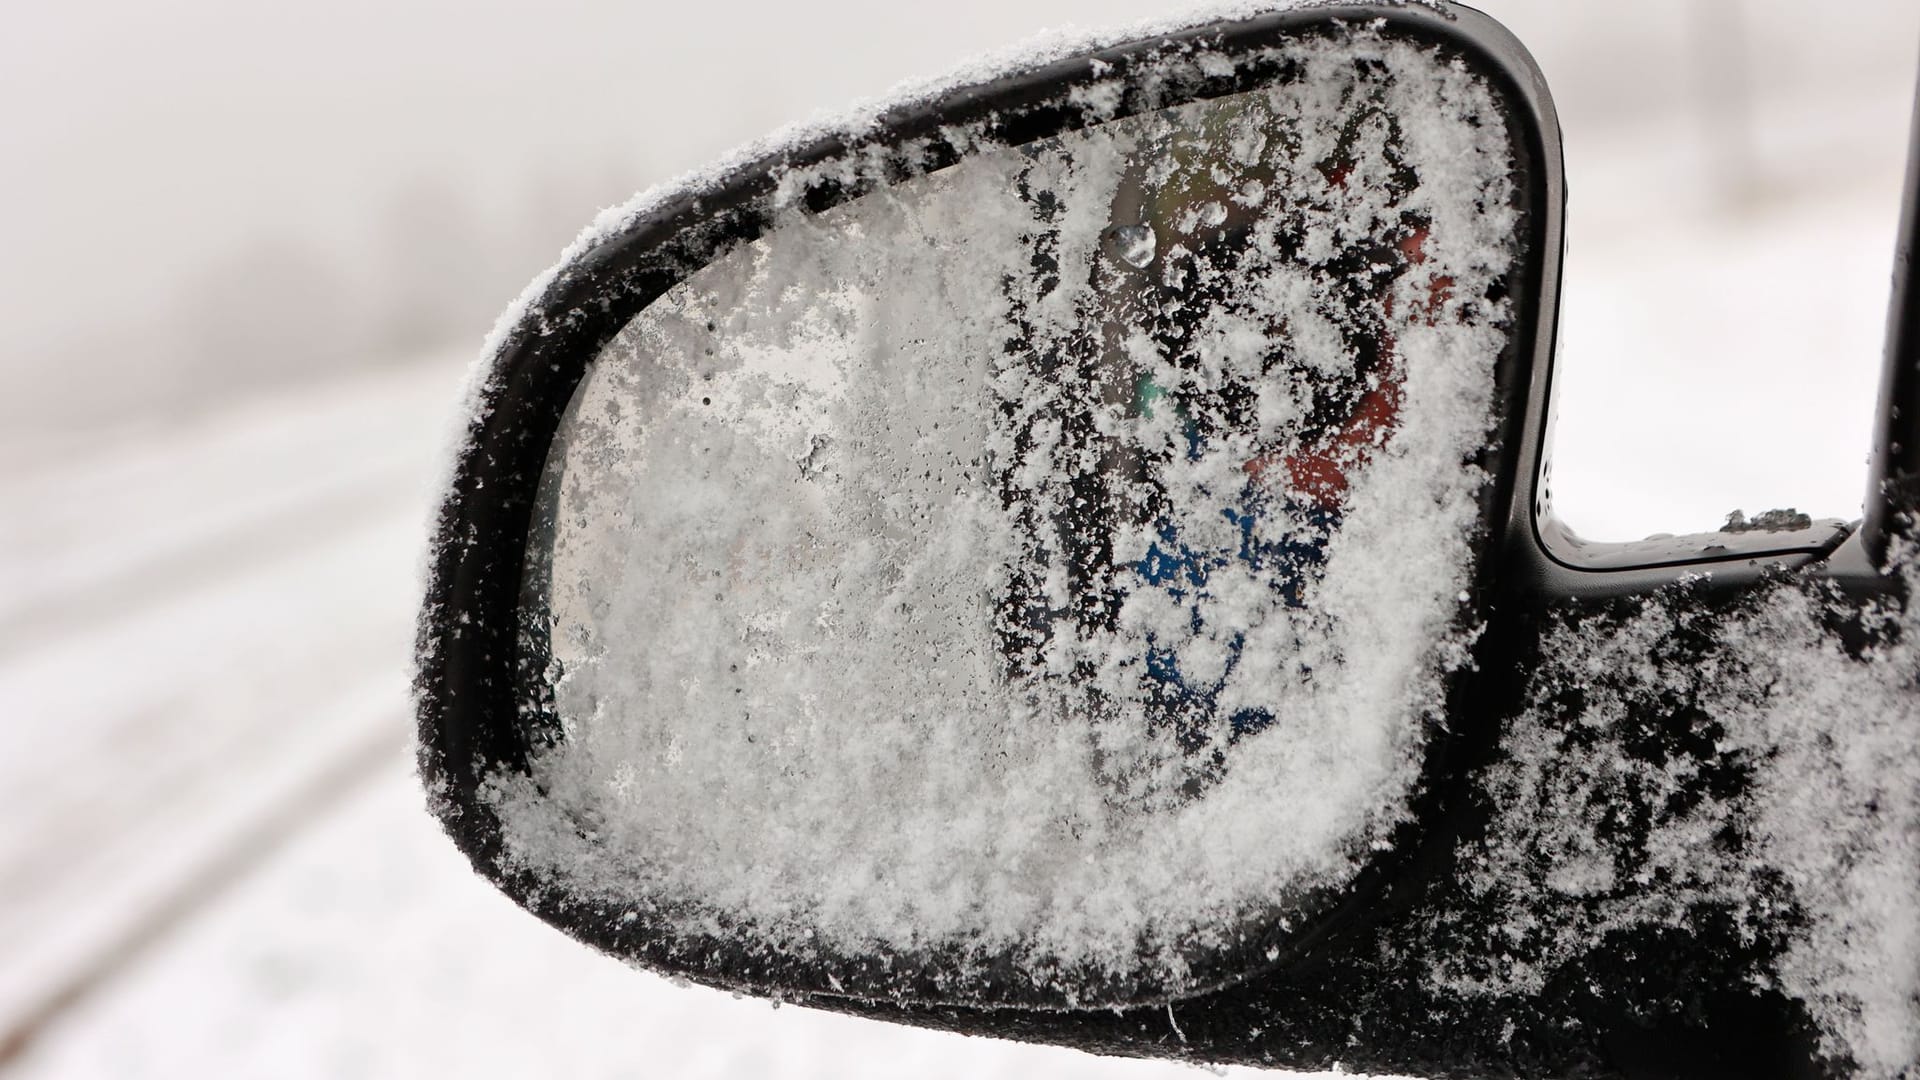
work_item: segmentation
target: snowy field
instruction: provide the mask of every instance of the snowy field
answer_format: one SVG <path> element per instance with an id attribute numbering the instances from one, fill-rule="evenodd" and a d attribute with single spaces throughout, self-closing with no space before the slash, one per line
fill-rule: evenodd
<path id="1" fill-rule="evenodd" d="M 0 477 L 0 814 L 0 1074 L 51 1078 L 225 1076 L 1101 1077 L 1193 1076 L 1193 1069 L 931 1033 L 747 1001 L 629 971 L 548 930 L 476 879 L 425 814 L 410 767 L 406 672 L 433 461 L 470 350 L 431 350 L 411 363 L 253 395 L 190 416 L 0 436 L 12 464 Z M 1889 69 L 1824 95 L 1755 95 L 1763 121 L 1732 156 L 1755 167 L 1751 185 L 1702 180 L 1700 163 L 1638 128 L 1600 125 L 1568 136 L 1572 202 L 1556 483 L 1562 511 L 1582 533 L 1608 539 L 1711 527 L 1736 507 L 1752 513 L 1782 504 L 1841 518 L 1857 514 L 1869 430 L 1910 73 Z M 1540 46 L 1550 77 L 1573 46 L 1551 37 Z M 1513 5 L 1521 36 L 1541 5 Z"/>

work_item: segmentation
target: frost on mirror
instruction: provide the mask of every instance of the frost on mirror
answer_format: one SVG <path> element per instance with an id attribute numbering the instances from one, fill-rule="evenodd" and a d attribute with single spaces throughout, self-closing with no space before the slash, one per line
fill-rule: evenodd
<path id="1" fill-rule="evenodd" d="M 794 208 L 770 233 L 698 271 L 625 327 L 582 381 L 548 462 L 541 539 L 529 553 L 524 697 L 550 737 L 525 774 L 503 770 L 490 784 L 512 863 L 674 938 L 689 957 L 719 941 L 755 941 L 754 955 L 843 973 L 874 957 L 932 997 L 965 1002 L 981 980 L 1082 1005 L 1192 989 L 1215 953 L 1275 939 L 1346 885 L 1408 816 L 1447 673 L 1464 663 L 1473 630 L 1462 617 L 1485 475 L 1471 464 L 1491 434 L 1494 367 L 1508 332 L 1504 282 L 1517 234 L 1506 125 L 1484 83 L 1438 54 L 1356 32 L 1283 46 L 1299 76 L 1284 86 L 1114 121 L 1033 145 L 990 151 L 815 216 Z"/>

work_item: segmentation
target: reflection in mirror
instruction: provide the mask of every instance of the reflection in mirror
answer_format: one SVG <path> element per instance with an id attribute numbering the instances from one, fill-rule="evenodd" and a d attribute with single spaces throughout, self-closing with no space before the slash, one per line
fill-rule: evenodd
<path id="1" fill-rule="evenodd" d="M 1467 596 L 1487 476 L 1473 464 L 1491 437 L 1494 370 L 1509 320 L 1504 281 L 1518 233 L 1506 125 L 1483 82 L 1442 55 L 1358 31 L 1282 44 L 1296 75 L 1281 86 L 1113 121 L 1015 149 L 994 150 L 813 216 L 794 209 L 772 231 L 698 271 L 628 324 L 582 380 L 547 463 L 540 534 L 528 556 L 523 700 L 547 734 L 526 775 L 503 771 L 490 785 L 512 862 L 654 928 L 690 957 L 718 941 L 754 942 L 750 954 L 822 971 L 831 988 L 969 1002 L 998 991 L 1088 1006 L 1193 990 L 1222 951 L 1267 950 L 1324 907 L 1408 819 L 1448 674 L 1467 660 Z"/>

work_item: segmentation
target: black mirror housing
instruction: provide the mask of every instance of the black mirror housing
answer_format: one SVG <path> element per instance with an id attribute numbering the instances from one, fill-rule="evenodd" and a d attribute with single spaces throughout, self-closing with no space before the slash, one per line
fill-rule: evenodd
<path id="1" fill-rule="evenodd" d="M 1918 1018 L 1898 973 L 1868 967 L 1863 952 L 1908 939 L 1874 882 L 1917 879 L 1908 851 L 1920 817 L 1900 778 L 1920 777 L 1920 706 L 1907 688 L 1902 566 L 1837 523 L 1682 538 L 1653 545 L 1585 545 L 1554 522 L 1544 476 L 1564 197 L 1557 119 L 1540 74 L 1517 41 L 1481 13 L 1449 5 L 1318 5 L 1049 55 L 915 97 L 860 125 L 807 132 L 635 205 L 581 242 L 502 324 L 479 379 L 436 531 L 417 649 L 421 771 L 433 810 L 477 870 L 525 908 L 586 944 L 674 977 L 875 1018 L 1126 1055 L 1440 1075 L 1895 1075 L 1913 1043 L 1887 1031 Z M 559 673 L 583 664 L 556 635 L 556 554 L 565 544 L 563 472 L 585 475 L 580 419 L 593 392 L 644 430 L 669 430 L 671 417 L 633 388 L 685 361 L 644 357 L 610 384 L 638 325 L 709 287 L 711 350 L 725 351 L 739 296 L 710 282 L 731 260 L 766 267 L 770 248 L 1003 154 L 1028 206 L 1053 205 L 1033 162 L 1187 110 L 1200 131 L 1244 101 L 1290 88 L 1314 96 L 1298 47 L 1360 43 L 1341 63 L 1364 73 L 1381 50 L 1414 49 L 1488 93 L 1511 183 L 1480 214 L 1512 222 L 1505 260 L 1474 291 L 1453 276 L 1416 286 L 1406 270 L 1426 259 L 1427 219 L 1394 203 L 1387 244 L 1343 236 L 1369 289 L 1340 294 L 1348 308 L 1386 313 L 1342 338 L 1358 356 L 1411 333 L 1409 302 L 1429 303 L 1428 326 L 1476 304 L 1499 315 L 1472 452 L 1435 459 L 1476 479 L 1433 706 L 1410 721 L 1413 768 L 1380 827 L 1342 838 L 1359 852 L 1328 876 L 1292 878 L 1209 934 L 1141 932 L 1135 957 L 1085 966 L 978 936 L 796 946 L 817 928 L 771 929 L 750 910 L 557 874 L 527 857 L 510 801 L 564 802 L 555 750 L 589 738 Z M 1168 520 L 1106 507 L 1022 518 L 1037 547 L 1062 546 L 1067 585 L 1033 573 L 1024 605 L 998 601 L 996 632 L 1034 646 L 995 679 L 1043 686 L 1042 645 L 1112 629 L 1103 603 L 1206 588 L 1190 564 L 1166 560 Z M 1095 367 L 1120 351 L 1112 326 L 1196 294 L 1190 276 L 1152 287 L 1126 284 L 1133 270 L 1171 267 L 1171 220 L 1240 222 L 1226 198 L 1155 210 L 1160 171 L 1127 166 L 1083 273 L 1108 299 L 1057 352 Z M 1149 476 L 1147 504 L 1171 490 L 1170 474 L 1240 436 L 1224 397 L 1093 377 L 1113 409 L 1082 425 L 1106 475 Z M 1128 828 L 1149 829 L 1207 798 L 1241 747 L 1269 737 L 1268 720 L 1159 725 L 1154 762 L 1198 770 L 1144 811 L 1134 786 L 1108 804 Z M 1004 395 L 981 413 L 1011 448 L 1075 421 Z M 1187 424 L 1174 451 L 1121 460 L 1110 419 L 1166 427 L 1163 393 Z M 608 848 L 619 830 L 578 800 L 545 822 L 576 846 Z M 1158 527 L 1170 585 L 1101 539 Z M 1070 263 L 1033 226 L 1012 254 L 1042 280 Z M 1313 613 L 1323 577 L 1272 583 L 1275 609 Z M 1299 155 L 1335 193 L 1346 178 L 1345 144 Z M 1121 504 L 1113 490 L 1076 473 L 1047 499 Z M 1314 474 L 1300 454 L 1237 450 L 1247 463 L 1286 460 L 1295 504 Z M 1868 719 L 1840 718 L 1805 686 L 1848 686 Z M 1357 637 L 1318 663 L 1323 684 L 1365 652 Z M 1391 361 L 1366 386 L 1414 409 Z M 1804 842 L 1807 829 L 1837 829 L 1837 855 L 1822 863 Z M 1278 261 L 1305 266 L 1311 209 Z M 673 535 L 619 533 L 623 550 L 679 543 Z M 1067 710 L 1092 715 L 1128 699 L 1110 689 Z M 1008 353 L 1042 354 L 1025 330 L 998 339 Z M 981 489 L 1016 506 L 1004 464 Z M 1146 647 L 1115 670 L 1152 673 L 1158 654 Z M 1296 436 L 1324 451 L 1353 426 Z M 1391 431 L 1367 431 L 1369 453 L 1394 454 Z M 638 847 L 602 861 L 616 873 L 647 856 Z M 1141 700 L 1189 683 L 1156 675 Z M 795 474 L 813 480 L 823 459 L 809 450 Z M 1305 308 L 1270 338 L 1303 335 Z M 1045 360 L 1048 379 L 1072 380 L 1071 365 Z M 1820 957 L 1850 927 L 1861 940 Z M 1061 176 L 1088 171 L 1067 152 Z M 1250 280 L 1252 261 L 1222 262 Z M 1094 772 L 1116 759 L 1099 744 Z"/>

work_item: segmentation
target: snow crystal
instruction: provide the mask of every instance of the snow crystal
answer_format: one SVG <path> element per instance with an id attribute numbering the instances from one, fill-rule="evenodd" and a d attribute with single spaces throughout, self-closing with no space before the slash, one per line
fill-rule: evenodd
<path id="1" fill-rule="evenodd" d="M 1503 277 L 1516 233 L 1505 126 L 1484 83 L 1434 52 L 1352 28 L 1280 46 L 1299 78 L 1274 89 L 1133 117 L 1019 149 L 992 151 L 814 217 L 790 199 L 775 229 L 697 272 L 630 323 L 582 381 L 548 465 L 551 542 L 530 553 L 530 607 L 543 608 L 558 736 L 524 774 L 505 770 L 491 780 L 512 863 L 698 938 L 724 924 L 801 959 L 937 953 L 961 998 L 975 968 L 1010 956 L 1018 979 L 1073 1001 L 1108 977 L 1183 990 L 1190 958 L 1351 879 L 1408 814 L 1447 672 L 1463 662 L 1461 610 L 1484 475 L 1467 464 L 1487 442 L 1495 360 L 1506 343 Z M 786 178 L 792 194 L 829 172 L 866 168 L 857 158 Z"/>

